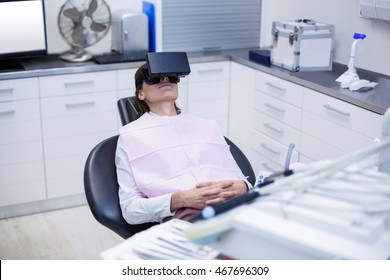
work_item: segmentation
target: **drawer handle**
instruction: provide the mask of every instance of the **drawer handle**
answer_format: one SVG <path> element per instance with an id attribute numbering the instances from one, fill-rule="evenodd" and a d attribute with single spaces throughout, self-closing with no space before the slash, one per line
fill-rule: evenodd
<path id="1" fill-rule="evenodd" d="M 265 82 L 265 83 L 267 86 L 277 90 L 279 92 L 283 94 L 286 92 L 286 88 L 283 88 L 273 84 L 274 83 L 269 82 Z"/>
<path id="2" fill-rule="evenodd" d="M 64 83 L 65 87 L 69 87 L 82 86 L 92 85 L 94 84 L 94 80 L 86 80 L 86 81 L 70 82 L 66 82 Z"/>
<path id="3" fill-rule="evenodd" d="M 276 170 L 269 166 L 270 165 L 264 162 L 260 164 L 266 168 L 264 169 L 270 170 L 272 172 L 276 172 Z"/>
<path id="4" fill-rule="evenodd" d="M 0 116 L 13 115 L 15 114 L 15 110 L 11 109 L 12 110 L 0 111 Z"/>
<path id="5" fill-rule="evenodd" d="M 223 72 L 223 68 L 216 68 L 214 69 L 208 69 L 202 70 L 198 70 L 198 74 L 201 75 L 205 75 L 205 74 L 209 75 L 211 73 L 221 73 Z"/>
<path id="6" fill-rule="evenodd" d="M 273 149 L 266 145 L 267 144 L 262 143 L 261 145 L 262 147 L 275 155 L 280 155 L 281 152 L 279 151 L 277 151 Z"/>
<path id="7" fill-rule="evenodd" d="M 14 89 L 12 88 L 2 88 L 1 90 L 0 88 L 0 93 L 3 94 L 5 94 L 12 93 Z"/>
<path id="8" fill-rule="evenodd" d="M 265 106 L 271 109 L 280 113 L 285 113 L 285 110 L 277 107 L 269 103 L 265 103 Z"/>
<path id="9" fill-rule="evenodd" d="M 91 107 L 95 105 L 95 101 L 87 101 L 87 102 L 71 103 L 67 103 L 66 102 L 65 107 L 70 109 L 72 108 L 81 107 Z"/>
<path id="10" fill-rule="evenodd" d="M 284 131 L 280 129 L 278 129 L 274 127 L 270 124 L 268 123 L 264 123 L 263 125 L 267 128 L 277 133 L 282 134 L 284 133 Z"/>
<path id="11" fill-rule="evenodd" d="M 348 112 L 343 111 L 332 106 L 328 104 L 324 104 L 323 107 L 329 110 L 337 113 L 346 117 L 349 117 L 350 115 L 350 113 Z"/>

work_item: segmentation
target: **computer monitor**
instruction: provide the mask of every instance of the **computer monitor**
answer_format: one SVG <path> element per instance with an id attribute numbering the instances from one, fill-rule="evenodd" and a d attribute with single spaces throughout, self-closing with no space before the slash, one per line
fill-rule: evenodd
<path id="1" fill-rule="evenodd" d="M 47 47 L 45 23 L 44 4 L 44 0 L 27 0 L 17 1 L 1 0 L 0 3 L 0 62 L 3 65 L 11 61 L 10 58 L 15 59 L 40 55 L 43 55 L 47 53 Z"/>

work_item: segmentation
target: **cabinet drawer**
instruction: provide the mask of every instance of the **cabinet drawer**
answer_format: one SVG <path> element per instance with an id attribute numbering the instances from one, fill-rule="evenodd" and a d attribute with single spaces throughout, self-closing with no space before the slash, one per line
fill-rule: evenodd
<path id="1" fill-rule="evenodd" d="M 81 173 L 76 175 L 69 176 L 62 178 L 47 179 L 47 190 L 48 188 L 47 195 L 48 199 L 58 198 L 75 195 L 82 194 L 84 193 L 83 177 Z"/>
<path id="2" fill-rule="evenodd" d="M 272 160 L 254 150 L 253 150 L 251 154 L 251 158 L 250 158 L 252 166 L 256 175 L 257 176 L 265 171 L 272 173 L 283 170 L 285 166 Z"/>
<path id="3" fill-rule="evenodd" d="M 114 110 L 110 112 L 104 112 L 97 114 L 82 115 L 82 118 L 77 116 L 67 117 L 68 118 L 47 119 L 43 120 L 43 130 L 44 140 L 49 139 L 65 137 L 83 135 L 104 131 L 112 131 L 116 134 L 117 122 L 117 114 Z"/>
<path id="4" fill-rule="evenodd" d="M 54 76 L 40 77 L 40 84 L 41 92 L 40 90 L 41 97 L 56 96 L 95 92 L 104 91 L 116 90 L 116 71 L 107 71 L 105 72 L 96 72 L 77 74 L 62 75 Z"/>
<path id="5" fill-rule="evenodd" d="M 12 102 L 6 102 L 0 103 L 0 144 L 9 144 L 26 142 L 31 141 L 36 141 L 42 139 L 40 117 L 39 101 L 36 99 L 34 100 L 24 100 Z"/>
<path id="6" fill-rule="evenodd" d="M 229 118 L 231 119 L 235 119 L 239 121 L 244 125 L 251 126 L 253 118 L 253 115 L 255 110 L 251 110 L 247 100 L 235 100 L 235 101 L 229 103 Z M 249 104 L 253 104 L 252 102 Z"/>
<path id="7" fill-rule="evenodd" d="M 52 98 L 41 98 L 42 114 L 42 119 L 48 119 L 62 117 L 79 116 L 77 115 L 94 114 L 110 111 L 116 111 L 116 96 L 115 92 L 104 92 L 98 93 L 81 94 L 70 96 L 64 96 Z"/>
<path id="8" fill-rule="evenodd" d="M 212 118 L 220 116 L 228 117 L 228 99 L 216 99 L 214 100 L 207 100 L 207 102 L 201 101 L 194 101 L 188 102 L 188 109 L 189 113 L 206 118 Z"/>
<path id="9" fill-rule="evenodd" d="M 11 102 L 6 102 L 0 103 L 0 124 L 3 123 L 14 122 L 12 123 L 18 122 L 34 120 L 40 120 L 40 110 L 39 99 L 33 100 L 26 100 Z"/>
<path id="10" fill-rule="evenodd" d="M 121 90 L 122 89 L 135 89 L 135 81 L 134 76 L 137 69 L 133 68 L 135 69 L 129 69 L 117 70 L 117 89 Z"/>
<path id="11" fill-rule="evenodd" d="M 253 120 L 253 126 L 257 131 L 261 132 L 270 137 L 283 144 L 288 146 L 291 142 L 295 144 L 295 150 L 299 151 L 300 131 L 290 126 L 276 120 L 260 112 L 255 110 Z"/>
<path id="12" fill-rule="evenodd" d="M 37 161 L 17 164 L 2 166 L 0 166 L 0 186 L 8 185 L 12 185 L 26 183 L 36 181 L 44 181 L 44 169 L 43 160 Z M 21 173 L 24 176 L 20 176 Z"/>
<path id="13" fill-rule="evenodd" d="M 303 159 L 307 158 L 306 161 L 309 159 L 312 161 L 328 160 L 332 160 L 344 155 L 346 153 L 326 143 L 305 133 L 302 133 L 301 138 L 301 151 L 300 149 L 301 156 L 304 155 Z"/>
<path id="14" fill-rule="evenodd" d="M 84 192 L 83 185 L 83 171 L 86 159 L 90 151 L 102 140 L 114 135 L 114 130 L 105 132 L 69 137 L 65 137 L 47 140 L 45 143 L 45 155 L 46 175 L 48 194 L 48 199 L 58 197 L 79 194 Z"/>
<path id="15" fill-rule="evenodd" d="M 109 131 L 100 132 L 82 135 L 71 136 L 45 140 L 44 147 L 45 145 L 45 159 L 49 160 L 57 158 L 75 156 L 84 155 L 86 159 L 86 157 L 93 147 L 101 141 L 117 133 L 117 129 Z"/>
<path id="16" fill-rule="evenodd" d="M 234 80 L 230 81 L 230 97 L 231 103 L 240 102 L 238 101 L 245 102 L 246 106 L 243 108 L 247 108 L 249 104 L 253 104 L 254 100 L 255 93 L 256 91 L 253 86 L 249 86 L 241 81 Z"/>
<path id="17" fill-rule="evenodd" d="M 231 68 L 231 74 L 230 81 L 235 81 L 240 82 L 242 86 L 246 84 L 249 88 L 253 89 L 255 84 L 255 75 L 256 71 L 252 68 L 245 66 L 235 62 L 231 62 L 230 66 Z"/>
<path id="18" fill-rule="evenodd" d="M 39 93 L 38 78 L 26 78 L 24 79 L 15 79 L 0 81 L 0 102 L 5 101 L 10 101 L 26 99 L 33 99 L 39 97 Z"/>
<path id="19" fill-rule="evenodd" d="M 135 92 L 135 90 L 133 89 L 121 89 L 123 90 L 118 90 L 117 93 L 117 97 L 118 101 L 119 99 L 131 96 L 134 96 Z"/>
<path id="20" fill-rule="evenodd" d="M 207 100 L 207 101 L 203 103 L 207 103 L 209 99 L 228 99 L 229 95 L 229 83 L 226 81 L 206 81 L 208 82 L 190 84 L 189 88 L 188 97 L 188 102 L 190 102 L 196 100 Z"/>
<path id="21" fill-rule="evenodd" d="M 74 135 L 83 135 L 96 132 L 109 130 L 112 131 L 117 128 L 117 115 L 115 93 L 98 93 L 96 94 L 86 94 L 73 96 L 50 98 L 42 99 L 42 125 L 44 138 L 49 139 L 69 136 Z"/>
<path id="22" fill-rule="evenodd" d="M 373 139 L 359 133 L 353 130 L 347 129 L 343 126 L 330 121 L 323 118 L 317 115 L 307 112 L 303 112 L 302 130 L 303 132 L 314 137 L 314 138 L 319 139 L 323 142 L 328 144 L 342 151 L 346 152 L 350 152 L 354 151 L 371 144 Z M 302 147 L 303 149 L 303 142 Z"/>
<path id="23" fill-rule="evenodd" d="M 44 200 L 46 199 L 46 186 L 44 181 L 32 181 L 34 182 L 23 183 L 19 184 L 11 185 L 0 186 L 0 206 L 7 206 L 25 203 Z"/>
<path id="24" fill-rule="evenodd" d="M 289 103 L 301 108 L 303 101 L 303 87 L 299 85 L 290 82 L 268 74 L 261 72 L 257 72 L 255 82 L 255 88 L 265 93 Z"/>
<path id="25" fill-rule="evenodd" d="M 328 120 L 338 124 L 344 127 L 361 133 L 371 138 L 380 137 L 382 128 L 383 116 L 371 112 L 360 108 L 354 105 L 336 99 L 309 89 L 305 89 L 304 104 L 304 110 L 320 116 Z"/>
<path id="26" fill-rule="evenodd" d="M 255 109 L 262 112 L 271 117 L 284 123 L 292 126 L 295 128 L 300 129 L 302 118 L 302 109 L 299 108 L 290 104 L 268 95 L 258 91 L 257 90 L 255 98 Z"/>
<path id="27" fill-rule="evenodd" d="M 230 72 L 229 62 L 223 61 L 225 62 L 196 63 L 190 65 L 191 69 L 191 73 L 188 77 L 188 83 L 199 82 L 211 81 L 220 80 L 229 80 L 229 70 Z"/>
<path id="28" fill-rule="evenodd" d="M 72 195 L 79 194 L 84 192 L 83 185 L 83 171 L 85 163 L 86 155 L 81 156 L 74 156 L 70 157 L 53 159 L 46 162 L 47 170 L 46 174 L 47 178 L 48 190 L 48 198 L 52 198 Z"/>
<path id="29" fill-rule="evenodd" d="M 230 118 L 229 121 L 229 136 L 228 134 L 229 139 L 233 141 L 244 153 L 245 155 L 249 156 L 251 151 L 251 145 L 250 141 L 247 140 L 251 138 L 251 131 L 252 129 L 250 125 L 250 121 L 248 122 L 244 122 L 244 123 L 240 120 L 234 118 Z"/>
<path id="30" fill-rule="evenodd" d="M 28 141 L 30 142 L 19 143 L 4 145 L 0 145 L 0 166 L 5 165 L 19 164 L 19 163 L 40 161 L 43 160 L 43 156 L 42 143 L 41 141 Z"/>
<path id="31" fill-rule="evenodd" d="M 0 145 L 5 144 L 21 143 L 33 141 L 38 141 L 42 139 L 41 126 L 40 122 L 38 121 L 31 121 L 12 123 L 3 123 L 5 124 L 0 123 Z"/>
<path id="32" fill-rule="evenodd" d="M 210 100 L 206 102 L 199 101 L 195 101 L 189 102 L 188 107 L 188 112 L 192 114 L 203 118 L 210 119 L 217 121 L 219 127 L 224 135 L 228 135 L 228 99 L 222 100 L 216 100 Z"/>
<path id="33" fill-rule="evenodd" d="M 263 134 L 253 130 L 252 133 L 252 149 L 265 156 L 271 160 L 283 166 L 285 165 L 288 149 L 288 147 L 282 144 Z M 294 150 L 291 158 L 291 162 L 294 162 L 298 161 L 298 153 Z"/>

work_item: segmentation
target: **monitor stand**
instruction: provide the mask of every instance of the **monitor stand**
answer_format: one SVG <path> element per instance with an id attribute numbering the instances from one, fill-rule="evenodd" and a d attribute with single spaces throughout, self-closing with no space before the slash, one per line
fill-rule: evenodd
<path id="1" fill-rule="evenodd" d="M 0 72 L 10 72 L 19 71 L 23 71 L 25 70 L 21 63 L 15 60 L 3 59 L 5 60 L 0 60 Z"/>

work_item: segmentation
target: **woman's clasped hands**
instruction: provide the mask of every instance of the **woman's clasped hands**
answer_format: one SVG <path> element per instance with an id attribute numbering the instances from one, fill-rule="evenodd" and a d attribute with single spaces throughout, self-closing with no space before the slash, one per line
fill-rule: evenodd
<path id="1" fill-rule="evenodd" d="M 197 184 L 195 187 L 187 190 L 175 193 L 172 195 L 171 206 L 171 210 L 174 211 L 180 208 L 186 208 L 203 209 L 204 207 L 219 204 L 228 200 L 238 195 L 245 193 L 248 189 L 245 181 L 239 180 L 222 180 L 224 181 L 212 182 L 206 182 Z"/>

